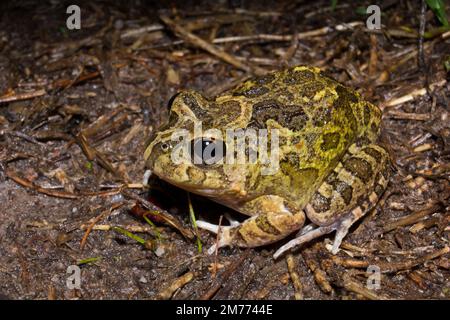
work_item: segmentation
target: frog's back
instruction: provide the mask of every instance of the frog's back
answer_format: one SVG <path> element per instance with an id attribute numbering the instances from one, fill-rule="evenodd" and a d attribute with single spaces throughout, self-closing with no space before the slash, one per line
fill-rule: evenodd
<path id="1" fill-rule="evenodd" d="M 360 138 L 373 142 L 377 137 L 381 113 L 377 107 L 363 100 L 359 94 L 323 74 L 318 68 L 299 66 L 248 80 L 216 99 L 239 99 L 248 113 L 247 121 L 241 125 L 250 128 L 263 129 L 278 128 L 280 133 L 280 172 L 274 175 L 248 179 L 254 183 L 251 187 L 258 193 L 273 193 L 291 197 L 303 204 L 342 158 L 349 146 Z"/>

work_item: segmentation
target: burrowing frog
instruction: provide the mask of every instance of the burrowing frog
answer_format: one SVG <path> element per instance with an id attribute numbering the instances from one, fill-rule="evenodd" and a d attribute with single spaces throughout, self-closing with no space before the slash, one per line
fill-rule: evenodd
<path id="1" fill-rule="evenodd" d="M 191 192 L 205 196 L 250 217 L 241 223 L 232 222 L 230 226 L 219 226 L 203 221 L 197 221 L 198 226 L 216 233 L 220 232 L 218 247 L 233 245 L 244 247 L 256 247 L 278 241 L 299 230 L 297 237 L 285 244 L 274 254 L 275 258 L 284 252 L 322 235 L 336 231 L 332 252 L 336 254 L 343 239 L 352 225 L 374 207 L 387 186 L 389 157 L 385 149 L 377 143 L 381 114 L 379 108 L 363 99 L 359 94 L 323 74 L 317 67 L 298 66 L 251 79 L 211 100 L 194 91 L 182 91 L 174 98 L 171 104 L 169 123 L 154 134 L 145 150 L 146 166 L 156 175 L 170 183 Z M 277 149 L 267 148 L 269 160 L 272 152 L 277 155 L 273 172 L 267 173 L 267 163 L 259 160 L 251 162 L 225 161 L 227 155 L 237 155 L 236 147 L 224 138 L 230 129 L 266 130 L 268 142 L 277 133 Z M 180 152 L 180 132 L 188 133 L 186 145 L 192 147 L 182 161 L 176 161 L 173 155 Z M 221 151 L 222 161 L 194 161 L 199 147 L 213 157 Z M 248 156 L 251 150 L 249 146 L 244 153 Z M 306 218 L 311 222 L 304 227 Z M 193 130 L 201 125 L 202 130 Z"/>

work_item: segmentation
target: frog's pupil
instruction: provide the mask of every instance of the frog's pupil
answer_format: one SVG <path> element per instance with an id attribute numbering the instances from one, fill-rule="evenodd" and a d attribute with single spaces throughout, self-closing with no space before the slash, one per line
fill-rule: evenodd
<path id="1" fill-rule="evenodd" d="M 191 141 L 191 158 L 193 163 L 197 165 L 211 165 L 216 164 L 221 161 L 225 154 L 225 145 L 223 141 L 218 140 L 214 140 L 206 138 L 200 138 Z"/>

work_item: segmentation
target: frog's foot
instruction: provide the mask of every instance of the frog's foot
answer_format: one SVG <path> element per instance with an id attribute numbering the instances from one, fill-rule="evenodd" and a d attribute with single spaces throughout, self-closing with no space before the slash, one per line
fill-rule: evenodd
<path id="1" fill-rule="evenodd" d="M 281 247 L 276 251 L 274 255 L 274 259 L 278 258 L 281 255 L 287 251 L 299 246 L 321 236 L 332 232 L 336 230 L 336 233 L 333 245 L 331 251 L 335 255 L 338 251 L 343 239 L 347 234 L 351 225 L 361 218 L 363 214 L 361 209 L 358 207 L 350 213 L 347 217 L 327 226 L 323 226 L 314 228 L 314 225 L 310 224 L 305 227 L 298 233 L 298 237 L 290 241 Z"/>
<path id="2" fill-rule="evenodd" d="M 227 212 L 224 216 L 227 220 L 231 226 L 221 226 L 204 221 L 198 220 L 196 223 L 199 228 L 209 231 L 216 234 L 220 233 L 219 238 L 217 243 L 212 246 L 207 250 L 208 254 L 213 254 L 218 248 L 231 245 L 233 238 L 231 230 L 236 228 L 240 226 L 239 222 L 231 217 Z"/>
<path id="3" fill-rule="evenodd" d="M 257 207 L 261 209 L 268 207 L 272 211 L 253 216 L 240 223 L 228 218 L 230 222 L 230 226 L 225 226 L 221 227 L 202 221 L 197 221 L 198 228 L 199 227 L 215 233 L 219 233 L 217 243 L 208 250 L 210 254 L 214 253 L 217 248 L 233 245 L 234 246 L 250 248 L 251 247 L 256 247 L 272 243 L 284 238 L 293 232 L 297 230 L 304 224 L 305 216 L 303 211 L 292 213 L 286 209 L 285 200 L 277 196 L 264 196 L 253 200 L 249 205 L 253 208 Z M 294 208 L 294 205 L 289 206 Z"/>
<path id="4" fill-rule="evenodd" d="M 221 226 L 199 220 L 198 222 L 197 220 L 197 225 L 199 228 L 207 230 L 216 234 L 220 233 L 219 236 L 218 241 L 207 250 L 208 254 L 214 254 L 217 249 L 226 246 L 232 245 L 233 236 L 231 234 L 231 230 L 235 228 L 236 227 L 230 226 Z"/>

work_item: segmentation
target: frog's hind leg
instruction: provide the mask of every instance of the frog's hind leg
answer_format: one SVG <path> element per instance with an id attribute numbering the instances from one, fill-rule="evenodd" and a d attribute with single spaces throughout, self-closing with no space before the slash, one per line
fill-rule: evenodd
<path id="1" fill-rule="evenodd" d="M 349 149 L 349 153 L 335 169 L 321 186 L 305 209 L 308 218 L 319 227 L 300 234 L 294 239 L 283 246 L 274 254 L 275 258 L 288 250 L 308 242 L 313 239 L 336 230 L 336 234 L 332 249 L 333 254 L 336 254 L 343 239 L 347 234 L 350 227 L 375 206 L 388 183 L 388 154 L 382 147 L 372 144 L 360 148 L 353 146 Z"/>
<path id="2" fill-rule="evenodd" d="M 241 247 L 256 247 L 272 243 L 284 238 L 293 232 L 299 229 L 303 226 L 305 219 L 305 215 L 303 211 L 298 209 L 293 203 L 289 203 L 284 199 L 278 196 L 272 195 L 264 195 L 249 202 L 244 209 L 246 212 L 252 211 L 260 213 L 252 216 L 239 224 L 231 223 L 231 226 L 219 226 L 203 221 L 197 221 L 197 227 L 216 233 L 220 233 L 218 242 L 207 251 L 211 254 L 217 249 L 224 246 L 233 245 Z"/>

